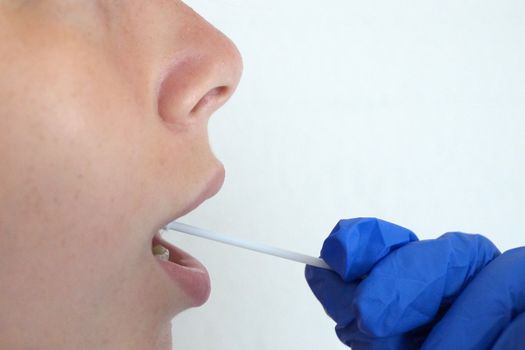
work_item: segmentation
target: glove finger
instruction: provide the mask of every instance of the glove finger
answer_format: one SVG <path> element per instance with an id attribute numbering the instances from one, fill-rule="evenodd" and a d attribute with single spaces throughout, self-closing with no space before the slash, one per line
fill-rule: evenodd
<path id="1" fill-rule="evenodd" d="M 355 318 L 352 307 L 353 296 L 357 283 L 348 283 L 343 281 L 336 272 L 307 265 L 305 269 L 305 277 L 313 293 L 323 306 L 327 314 L 338 324 L 345 326 L 352 322 Z"/>
<path id="2" fill-rule="evenodd" d="M 443 308 L 450 303 L 479 271 L 500 254 L 497 248 L 484 236 L 459 233 L 448 233 L 437 239 L 411 243 L 393 252 L 378 263 L 356 290 L 354 308 L 360 329 L 367 334 L 380 337 L 391 336 L 409 331 L 431 322 Z"/>
<path id="3" fill-rule="evenodd" d="M 354 280 L 367 274 L 377 262 L 394 250 L 410 242 L 417 240 L 417 236 L 409 230 L 400 226 L 375 218 L 357 218 L 339 221 L 323 244 L 321 253 L 321 257 L 340 275 L 342 279 L 348 282 Z"/>
<path id="4" fill-rule="evenodd" d="M 447 349 L 451 348 L 470 349 L 489 349 L 503 329 L 508 326 L 515 315 L 525 312 L 525 246 L 505 252 L 484 268 L 462 292 L 445 315 L 430 333 L 423 346 L 424 349 Z"/>
<path id="5" fill-rule="evenodd" d="M 388 337 L 380 338 L 367 335 L 360 331 L 355 320 L 346 327 L 336 326 L 336 333 L 339 339 L 346 345 L 355 350 L 404 350 L 419 349 L 420 345 L 424 341 L 424 337 L 421 332 L 414 332 Z M 424 332 L 425 335 L 428 332 Z"/>
<path id="6" fill-rule="evenodd" d="M 496 342 L 492 350 L 496 350 L 517 349 L 524 346 L 525 342 L 525 313 L 522 313 L 516 317 L 505 329 Z"/>

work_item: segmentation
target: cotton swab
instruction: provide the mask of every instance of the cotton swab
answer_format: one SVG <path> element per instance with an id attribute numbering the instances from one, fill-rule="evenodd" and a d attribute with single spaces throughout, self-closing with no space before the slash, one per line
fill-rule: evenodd
<path id="1" fill-rule="evenodd" d="M 332 270 L 322 259 L 283 249 L 274 247 L 264 244 L 228 237 L 219 233 L 174 221 L 163 228 L 163 230 L 172 230 L 227 244 L 254 251 L 294 261 L 321 268 L 325 269 Z"/>

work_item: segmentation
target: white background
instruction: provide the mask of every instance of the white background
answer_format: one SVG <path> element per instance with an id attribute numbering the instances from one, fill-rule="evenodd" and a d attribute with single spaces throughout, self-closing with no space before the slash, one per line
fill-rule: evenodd
<path id="1" fill-rule="evenodd" d="M 221 192 L 181 221 L 317 256 L 325 237 L 341 217 L 377 216 L 410 228 L 422 238 L 434 238 L 450 230 L 485 234 L 503 250 L 525 244 L 525 70 L 525 1 L 390 1 L 192 0 L 187 3 L 231 38 L 238 46 L 244 58 L 244 75 L 235 97 L 210 119 L 210 137 L 214 151 L 226 166 L 227 178 Z M 234 350 L 259 349 L 346 349 L 336 338 L 332 320 L 328 319 L 305 283 L 302 265 L 195 238 L 170 235 L 166 237 L 199 258 L 210 270 L 213 288 L 211 298 L 205 306 L 185 312 L 173 321 L 174 348 L 191 350 L 214 349 Z"/>

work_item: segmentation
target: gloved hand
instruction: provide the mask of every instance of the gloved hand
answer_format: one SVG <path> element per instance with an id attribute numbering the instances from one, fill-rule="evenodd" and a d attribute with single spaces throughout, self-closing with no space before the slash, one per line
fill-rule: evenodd
<path id="1" fill-rule="evenodd" d="M 308 284 L 331 318 L 337 323 L 336 332 L 341 341 L 355 350 L 366 349 L 516 349 L 525 347 L 525 248 L 513 249 L 501 255 L 497 248 L 484 236 L 459 233 L 448 233 L 434 240 L 418 241 L 414 233 L 397 225 L 373 218 L 360 218 L 340 221 L 325 241 L 320 255 L 336 272 L 307 266 L 305 274 Z"/>

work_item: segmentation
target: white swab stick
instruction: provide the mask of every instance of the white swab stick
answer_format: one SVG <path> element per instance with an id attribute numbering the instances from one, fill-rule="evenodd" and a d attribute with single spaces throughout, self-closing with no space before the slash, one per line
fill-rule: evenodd
<path id="1" fill-rule="evenodd" d="M 240 239 L 232 238 L 219 233 L 178 222 L 172 222 L 163 228 L 166 230 L 172 230 L 212 240 L 262 253 L 279 257 L 313 266 L 331 270 L 324 260 L 303 254 L 263 244 Z"/>

